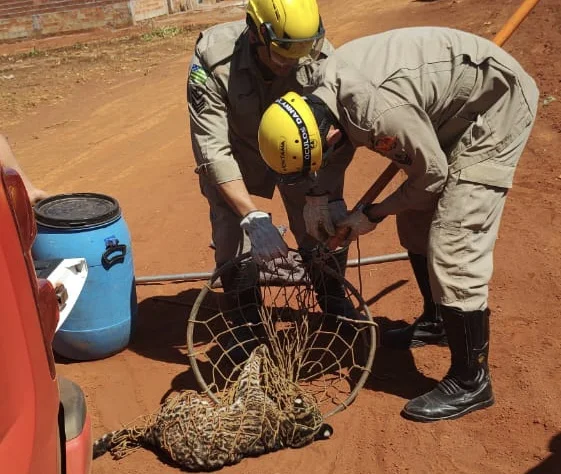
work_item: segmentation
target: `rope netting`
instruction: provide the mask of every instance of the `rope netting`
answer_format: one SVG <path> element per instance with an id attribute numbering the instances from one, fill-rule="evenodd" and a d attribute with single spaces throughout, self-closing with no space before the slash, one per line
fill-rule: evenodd
<path id="1" fill-rule="evenodd" d="M 254 456 L 288 447 L 300 447 L 316 440 L 329 438 L 333 429 L 323 420 L 347 407 L 355 398 L 370 372 L 376 347 L 376 329 L 367 306 L 356 289 L 344 278 L 333 254 L 318 254 L 304 261 L 297 252 L 291 251 L 290 256 L 259 267 L 247 254 L 238 258 L 217 270 L 208 284 L 202 289 L 193 306 L 187 326 L 187 347 L 192 369 L 203 393 L 187 390 L 167 398 L 155 413 L 138 418 L 123 428 L 107 433 L 94 443 L 94 458 L 108 451 L 118 459 L 141 447 L 153 447 L 166 454 L 179 465 L 190 470 L 211 470 L 239 462 L 243 457 Z"/>
<path id="2" fill-rule="evenodd" d="M 245 456 L 255 456 L 287 447 L 298 448 L 316 440 L 328 438 L 332 431 L 330 426 L 323 423 L 323 418 L 315 399 L 296 384 L 287 380 L 271 356 L 267 345 L 262 344 L 254 348 L 243 364 L 236 380 L 229 388 L 222 403 L 218 404 L 204 395 L 191 391 L 184 391 L 168 398 L 155 413 L 140 417 L 125 427 L 107 434 L 94 443 L 94 458 L 109 450 L 115 459 L 120 459 L 141 447 L 151 446 L 164 453 L 179 465 L 190 470 L 213 470 L 223 466 L 237 463 Z"/>
<path id="3" fill-rule="evenodd" d="M 238 378 L 244 362 L 255 347 L 261 344 L 267 345 L 275 369 L 262 371 L 262 376 L 270 379 L 266 384 L 273 384 L 277 381 L 289 381 L 313 396 L 325 418 L 345 409 L 354 399 L 370 373 L 377 342 L 377 332 L 367 305 L 358 292 L 333 266 L 329 254 L 315 256 L 304 264 L 299 254 L 291 250 L 288 257 L 259 266 L 247 255 L 243 255 L 218 269 L 199 294 L 192 308 L 187 327 L 187 347 L 192 369 L 203 392 L 216 403 L 230 403 L 228 395 Z"/>

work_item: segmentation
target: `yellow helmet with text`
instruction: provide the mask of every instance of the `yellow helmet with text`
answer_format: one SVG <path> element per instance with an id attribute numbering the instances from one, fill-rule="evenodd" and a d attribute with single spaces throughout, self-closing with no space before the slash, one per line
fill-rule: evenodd
<path id="1" fill-rule="evenodd" d="M 309 55 L 315 59 L 319 56 L 325 33 L 321 20 L 316 0 L 249 0 L 247 6 L 247 20 L 249 25 L 254 27 L 261 42 L 268 47 L 269 51 L 286 58 L 297 59 Z"/>
<path id="2" fill-rule="evenodd" d="M 299 181 L 322 167 L 322 141 L 320 131 L 312 110 L 304 98 L 295 92 L 288 92 L 268 107 L 262 116 L 258 132 L 258 142 L 261 155 L 266 164 L 279 176 L 279 181 L 287 183 Z"/>

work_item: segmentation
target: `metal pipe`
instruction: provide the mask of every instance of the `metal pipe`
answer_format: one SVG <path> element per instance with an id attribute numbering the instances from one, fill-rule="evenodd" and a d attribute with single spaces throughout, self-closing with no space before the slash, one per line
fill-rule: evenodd
<path id="1" fill-rule="evenodd" d="M 359 259 L 348 260 L 347 267 L 355 267 L 361 265 L 365 265 L 383 263 L 402 260 L 408 260 L 409 258 L 408 253 L 404 252 L 404 253 L 389 254 L 380 256 L 371 257 L 367 257 Z"/>
<path id="2" fill-rule="evenodd" d="M 201 272 L 197 273 L 172 274 L 164 275 L 150 276 L 136 277 L 135 279 L 137 284 L 148 283 L 162 282 L 169 281 L 192 281 L 209 280 L 212 276 L 213 272 Z"/>
<path id="3" fill-rule="evenodd" d="M 213 274 L 212 272 L 200 272 L 198 273 L 194 273 L 174 274 L 136 277 L 136 283 L 140 284 L 173 281 L 194 281 L 209 280 Z M 349 260 L 347 264 L 348 267 L 355 267 L 359 265 L 365 265 L 382 263 L 408 259 L 409 258 L 407 253 L 398 253 L 396 254 L 390 254 L 372 257 L 367 257 L 359 259 Z"/>

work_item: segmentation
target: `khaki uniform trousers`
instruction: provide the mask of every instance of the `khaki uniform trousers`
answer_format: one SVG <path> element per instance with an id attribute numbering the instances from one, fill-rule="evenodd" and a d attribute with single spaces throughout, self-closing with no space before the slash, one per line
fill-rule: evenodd
<path id="1" fill-rule="evenodd" d="M 500 222 L 506 199 L 508 188 L 485 184 L 477 181 L 489 181 L 489 177 L 479 180 L 475 177 L 480 173 L 473 167 L 485 166 L 485 161 L 449 174 L 446 184 L 433 209 L 426 211 L 407 211 L 397 215 L 397 229 L 401 243 L 409 252 L 427 256 L 430 283 L 433 299 L 436 303 L 457 308 L 463 311 L 472 311 L 486 309 L 488 302 L 488 286 L 493 270 L 493 250 L 498 234 Z M 531 124 L 508 146 L 492 159 L 517 164 L 531 132 Z"/>

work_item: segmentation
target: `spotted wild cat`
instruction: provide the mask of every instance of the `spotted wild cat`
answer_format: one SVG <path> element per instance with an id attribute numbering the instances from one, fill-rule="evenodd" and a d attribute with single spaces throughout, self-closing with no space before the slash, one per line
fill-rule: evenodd
<path id="1" fill-rule="evenodd" d="M 123 457 L 130 450 L 143 446 L 152 447 L 165 452 L 179 465 L 190 470 L 210 470 L 237 463 L 245 456 L 254 456 L 288 447 L 301 447 L 315 440 L 328 438 L 332 433 L 332 428 L 323 422 L 323 418 L 313 397 L 291 382 L 279 383 L 279 377 L 274 377 L 263 370 L 264 365 L 270 368 L 271 362 L 267 346 L 261 345 L 254 350 L 244 365 L 233 391 L 230 404 L 219 405 L 197 394 L 186 392 L 167 400 L 156 414 L 146 418 L 144 424 L 114 431 L 103 436 L 94 443 L 94 459 L 108 451 L 116 458 Z"/>

